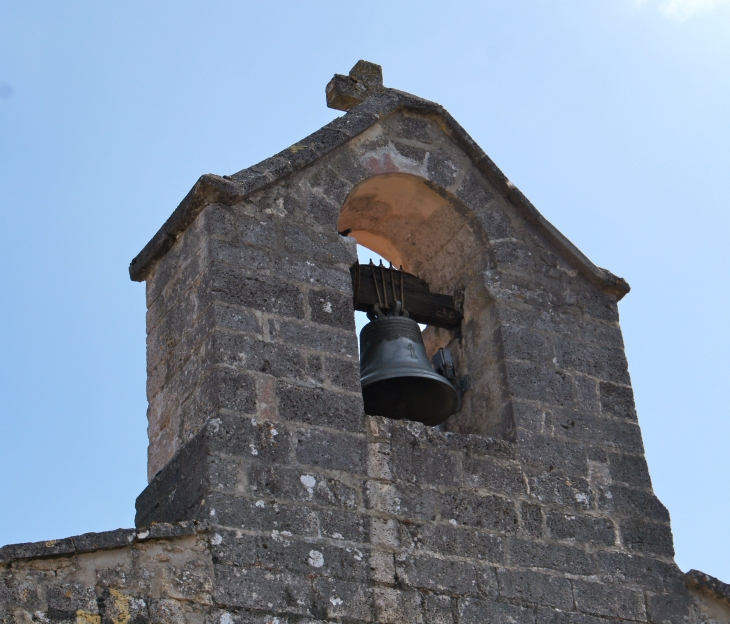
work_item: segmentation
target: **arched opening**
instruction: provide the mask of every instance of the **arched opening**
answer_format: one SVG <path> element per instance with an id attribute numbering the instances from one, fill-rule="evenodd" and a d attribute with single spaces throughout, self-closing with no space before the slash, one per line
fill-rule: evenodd
<path id="1" fill-rule="evenodd" d="M 425 179 L 411 174 L 401 173 L 386 173 L 369 178 L 361 182 L 350 192 L 341 209 L 338 226 L 341 231 L 349 229 L 351 235 L 361 244 L 408 271 L 414 273 L 429 272 L 429 284 L 435 280 L 441 284 L 455 276 L 448 271 L 439 276 L 438 269 L 456 268 L 453 262 L 446 258 L 438 259 L 439 253 L 446 249 L 450 241 L 456 239 L 471 248 L 473 254 L 479 253 L 479 246 L 474 233 L 481 230 L 467 209 L 456 197 Z"/>
<path id="2" fill-rule="evenodd" d="M 342 205 L 337 230 L 346 231 L 361 245 L 375 252 L 390 262 L 427 281 L 432 292 L 451 295 L 463 311 L 464 319 L 460 327 L 452 329 L 429 327 L 424 330 L 423 336 L 429 358 L 442 346 L 452 351 L 459 374 L 470 377 L 470 389 L 463 397 L 461 410 L 444 424 L 447 430 L 508 436 L 513 418 L 504 415 L 505 399 L 499 371 L 499 346 L 494 336 L 494 320 L 490 313 L 492 303 L 480 275 L 493 264 L 491 247 L 485 232 L 472 211 L 454 195 L 421 177 L 405 173 L 385 173 L 365 179 L 352 189 Z"/>

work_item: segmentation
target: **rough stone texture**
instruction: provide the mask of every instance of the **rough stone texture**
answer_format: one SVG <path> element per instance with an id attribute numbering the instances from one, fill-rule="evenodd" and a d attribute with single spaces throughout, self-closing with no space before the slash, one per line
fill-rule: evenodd
<path id="1" fill-rule="evenodd" d="M 211 621 L 214 583 L 212 552 L 206 526 L 190 522 L 173 525 L 159 525 L 139 530 L 122 530 L 84 535 L 55 543 L 67 542 L 66 548 L 53 550 L 53 541 L 4 547 L 0 555 L 0 623 L 40 622 L 89 624 L 186 623 Z"/>
<path id="2" fill-rule="evenodd" d="M 675 567 L 668 512 L 652 492 L 619 325 L 617 300 L 629 290 L 625 282 L 591 263 L 541 216 L 440 106 L 384 87 L 373 64 L 358 65 L 349 76 L 335 78 L 331 100 L 350 112 L 284 152 L 229 178 L 204 176 L 129 269 L 134 279 L 146 280 L 148 308 L 149 485 L 137 500 L 137 528 L 1 550 L 0 622 L 199 622 L 208 624 L 353 622 L 484 623 L 726 622 L 721 585 L 686 577 Z M 349 268 L 356 258 L 355 239 L 427 279 L 433 291 L 451 294 L 465 311 L 459 331 L 430 328 L 423 334 L 428 350 L 449 345 L 460 373 L 471 378 L 462 409 L 439 430 L 363 414 Z"/>

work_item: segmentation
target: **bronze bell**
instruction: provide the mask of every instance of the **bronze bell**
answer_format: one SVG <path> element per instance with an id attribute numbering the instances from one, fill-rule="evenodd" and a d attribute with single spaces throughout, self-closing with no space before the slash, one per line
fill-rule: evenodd
<path id="1" fill-rule="evenodd" d="M 434 370 L 427 356 L 419 325 L 413 320 L 404 316 L 386 316 L 372 321 L 363 328 L 360 335 L 360 360 L 361 382 L 366 413 L 397 419 L 415 420 L 431 426 L 439 424 L 460 409 L 460 396 L 448 380 Z"/>

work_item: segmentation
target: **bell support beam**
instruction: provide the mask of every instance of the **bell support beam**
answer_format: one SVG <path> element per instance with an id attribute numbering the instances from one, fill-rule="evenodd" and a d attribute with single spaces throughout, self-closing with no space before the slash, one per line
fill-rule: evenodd
<path id="1" fill-rule="evenodd" d="M 393 311 L 395 307 L 394 301 L 401 301 L 410 318 L 419 323 L 450 329 L 458 327 L 463 317 L 461 311 L 456 308 L 454 298 L 449 295 L 431 293 L 428 284 L 418 277 L 401 270 L 373 264 L 365 265 L 355 263 L 350 270 L 353 282 L 354 306 L 357 311 L 371 312 L 376 304 L 383 310 Z"/>

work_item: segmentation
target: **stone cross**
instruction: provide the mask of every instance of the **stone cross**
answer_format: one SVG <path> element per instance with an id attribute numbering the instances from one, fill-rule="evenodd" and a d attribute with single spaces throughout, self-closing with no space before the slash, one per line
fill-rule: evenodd
<path id="1" fill-rule="evenodd" d="M 359 104 L 372 95 L 384 91 L 382 71 L 382 66 L 363 60 L 359 60 L 347 76 L 336 74 L 328 84 L 326 88 L 327 106 L 337 110 L 347 111 Z"/>

